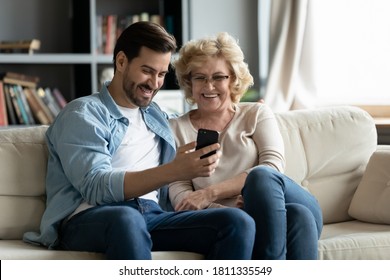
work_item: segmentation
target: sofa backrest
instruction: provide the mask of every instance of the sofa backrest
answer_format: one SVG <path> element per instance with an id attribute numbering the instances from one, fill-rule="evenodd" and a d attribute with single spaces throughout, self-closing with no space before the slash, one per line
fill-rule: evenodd
<path id="1" fill-rule="evenodd" d="M 21 128 L 0 130 L 0 239 L 21 239 L 24 232 L 32 230 L 38 231 L 42 214 L 45 208 L 45 182 L 48 151 L 45 141 L 44 134 L 47 128 L 45 125 L 38 127 L 27 127 Z"/>
<path id="2" fill-rule="evenodd" d="M 325 223 L 339 222 L 351 219 L 347 212 L 353 195 L 356 189 L 369 158 L 376 148 L 377 144 L 377 139 L 374 121 L 366 112 L 354 107 L 333 107 L 313 110 L 299 110 L 276 114 L 279 125 L 285 144 L 286 166 L 286 174 L 314 194 L 318 199 L 323 211 Z M 38 126 L 4 130 L 0 130 L 0 239 L 21 239 L 24 232 L 29 231 L 39 231 L 40 220 L 45 207 L 45 179 L 48 153 L 44 136 L 47 126 Z"/>
<path id="3" fill-rule="evenodd" d="M 324 223 L 332 223 L 345 221 L 351 219 L 348 213 L 350 203 L 370 157 L 377 147 L 377 133 L 374 121 L 368 113 L 356 107 L 348 106 L 340 106 L 336 107 L 325 107 L 311 110 L 299 110 L 276 114 L 285 145 L 286 169 L 285 173 L 312 193 L 318 200 L 323 210 Z"/>

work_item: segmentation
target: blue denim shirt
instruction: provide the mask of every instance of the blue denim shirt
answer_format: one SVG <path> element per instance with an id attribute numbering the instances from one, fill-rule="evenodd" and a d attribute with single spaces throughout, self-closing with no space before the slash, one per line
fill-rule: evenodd
<path id="1" fill-rule="evenodd" d="M 25 233 L 23 239 L 27 242 L 41 244 L 50 248 L 55 247 L 58 236 L 57 230 L 62 220 L 69 215 L 84 201 L 92 205 L 100 205 L 124 200 L 124 179 L 125 171 L 113 171 L 111 164 L 112 157 L 118 148 L 126 132 L 129 122 L 121 113 L 107 89 L 108 82 L 103 87 L 101 92 L 73 100 L 62 110 L 53 123 L 47 130 L 46 137 L 49 153 L 46 183 L 46 209 L 41 220 L 40 233 L 32 232 Z M 161 110 L 156 103 L 152 102 L 148 107 L 141 109 L 144 120 L 148 128 L 160 137 L 162 150 L 161 157 L 161 165 L 170 161 L 175 157 L 176 152 L 174 139 L 168 123 L 168 115 Z M 172 211 L 166 186 L 161 186 L 159 194 L 159 202 L 163 209 Z"/>

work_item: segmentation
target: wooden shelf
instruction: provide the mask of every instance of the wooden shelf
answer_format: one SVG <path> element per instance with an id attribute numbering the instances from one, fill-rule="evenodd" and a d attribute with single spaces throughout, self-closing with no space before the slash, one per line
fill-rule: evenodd
<path id="1" fill-rule="evenodd" d="M 25 54 L 0 54 L 0 60 L 2 63 L 19 64 L 74 64 L 76 63 L 81 64 L 85 64 L 90 63 L 91 59 L 91 55 L 87 54 L 35 54 L 31 55 Z"/>
<path id="2" fill-rule="evenodd" d="M 374 118 L 377 128 L 390 128 L 390 118 Z"/>
<path id="3" fill-rule="evenodd" d="M 378 135 L 378 144 L 386 145 L 390 145 L 390 118 L 374 118 Z"/>
<path id="4" fill-rule="evenodd" d="M 1 63 L 20 64 L 89 64 L 93 63 L 106 64 L 112 64 L 112 55 L 104 55 L 82 54 L 77 54 L 69 53 L 67 54 L 35 54 L 31 55 L 25 54 L 0 54 L 0 59 Z"/>

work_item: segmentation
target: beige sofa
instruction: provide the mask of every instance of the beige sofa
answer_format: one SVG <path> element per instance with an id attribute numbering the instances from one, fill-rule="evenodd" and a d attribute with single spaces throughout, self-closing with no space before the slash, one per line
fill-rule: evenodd
<path id="1" fill-rule="evenodd" d="M 318 199 L 322 208 L 325 223 L 319 246 L 319 259 L 390 259 L 390 146 L 378 146 L 375 125 L 371 117 L 357 107 L 337 107 L 295 111 L 276 114 L 285 143 L 287 164 L 286 173 L 315 195 Z M 45 207 L 45 180 L 47 153 L 44 137 L 46 127 L 0 129 L 0 259 L 102 259 L 103 255 L 94 253 L 80 252 L 56 251 L 24 243 L 21 238 L 25 231 L 38 231 L 41 217 Z M 188 252 L 153 252 L 153 259 L 201 259 L 202 256 Z"/>

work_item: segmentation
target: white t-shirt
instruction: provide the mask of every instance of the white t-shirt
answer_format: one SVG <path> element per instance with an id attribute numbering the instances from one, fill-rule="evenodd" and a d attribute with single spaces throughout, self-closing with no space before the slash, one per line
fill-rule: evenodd
<path id="1" fill-rule="evenodd" d="M 131 171 L 138 171 L 147 169 L 158 166 L 160 163 L 161 145 L 157 135 L 149 130 L 142 118 L 141 112 L 139 108 L 133 109 L 123 107 L 119 107 L 122 113 L 129 121 L 129 126 L 125 136 L 117 151 L 113 156 L 112 161 L 112 168 Z M 157 202 L 157 191 L 153 191 L 140 197 L 143 198 L 151 199 Z"/>
<path id="2" fill-rule="evenodd" d="M 142 118 L 142 115 L 140 109 L 132 109 L 118 106 L 122 113 L 129 121 L 129 126 L 120 146 L 112 158 L 112 165 L 113 169 L 117 169 L 131 171 L 136 171 L 143 170 L 155 167 L 160 164 L 161 145 L 157 135 L 149 130 Z M 78 207 L 68 218 L 70 218 L 76 214 L 93 206 L 84 201 Z M 139 197 L 152 200 L 158 203 L 158 192 L 157 190 Z"/>

